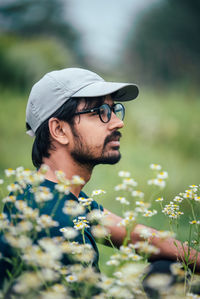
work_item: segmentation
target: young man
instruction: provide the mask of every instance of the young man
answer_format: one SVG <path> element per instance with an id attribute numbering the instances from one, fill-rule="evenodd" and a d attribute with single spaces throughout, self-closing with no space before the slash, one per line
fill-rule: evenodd
<path id="1" fill-rule="evenodd" d="M 74 226 L 71 217 L 63 211 L 67 202 L 78 203 L 78 197 L 88 198 L 82 191 L 83 185 L 90 180 L 94 166 L 101 164 L 116 164 L 120 159 L 120 130 L 124 125 L 123 121 L 125 113 L 124 105 L 120 102 L 136 99 L 138 92 L 138 88 L 135 84 L 107 82 L 93 72 L 78 68 L 68 68 L 46 74 L 43 78 L 34 85 L 29 97 L 26 112 L 27 133 L 34 137 L 32 156 L 34 166 L 40 171 L 42 164 L 47 165 L 46 179 L 41 185 L 48 188 L 54 195 L 52 200 L 44 202 L 40 210 L 41 214 L 51 215 L 58 226 L 51 228 L 51 237 L 62 236 L 60 229 L 64 227 Z M 155 236 L 150 238 L 151 243 L 160 249 L 160 253 L 151 257 L 153 260 L 175 260 L 184 258 L 184 251 L 179 241 L 175 247 L 173 238 L 162 240 Z M 69 193 L 60 200 L 56 189 L 57 177 L 55 172 L 60 169 L 70 181 L 74 175 L 80 176 L 86 182 L 81 185 L 74 184 Z M 112 242 L 117 248 L 121 246 L 126 235 L 125 228 L 116 225 L 123 219 L 111 212 L 108 217 L 113 225 L 107 227 L 110 233 Z M 83 235 L 79 234 L 74 240 L 81 244 L 85 241 L 93 247 L 95 252 L 93 264 L 98 270 L 98 251 L 95 240 L 90 229 L 86 228 Z M 0 284 L 7 275 L 7 270 L 12 271 L 10 264 L 2 260 L 0 264 Z M 140 232 L 145 226 L 137 224 L 131 234 L 131 242 L 135 243 L 141 239 Z M 12 256 L 11 248 L 0 235 L 0 245 L 2 253 L 6 257 Z M 36 208 L 30 186 L 24 193 L 32 209 Z M 91 204 L 90 210 L 98 209 L 103 210 L 94 200 Z M 191 259 L 195 256 L 196 252 L 192 249 L 190 255 Z M 200 269 L 200 253 L 197 262 L 197 268 Z M 45 237 L 45 230 L 41 230 L 40 237 Z M 65 256 L 65 264 L 71 263 Z M 153 233 L 155 229 L 148 228 Z M 163 266 L 163 262 L 159 265 Z"/>
<path id="2" fill-rule="evenodd" d="M 94 166 L 101 164 L 112 164 L 117 163 L 120 159 L 120 139 L 121 135 L 120 130 L 124 125 L 123 121 L 125 110 L 121 102 L 135 99 L 138 94 L 138 88 L 135 84 L 123 83 L 106 82 L 98 75 L 88 70 L 77 68 L 69 68 L 63 70 L 55 71 L 47 74 L 38 82 L 33 87 L 29 99 L 26 112 L 26 118 L 28 133 L 35 137 L 32 154 L 33 164 L 40 170 L 41 164 L 45 164 L 50 167 L 46 174 L 46 182 L 47 186 L 54 184 L 58 181 L 55 174 L 55 170 L 62 170 L 65 174 L 67 179 L 71 179 L 73 175 L 78 175 L 83 178 L 86 184 L 90 179 Z M 156 237 L 151 237 L 151 243 L 160 249 L 160 253 L 152 257 L 152 259 L 169 259 L 174 261 L 184 259 L 184 251 L 179 241 L 176 241 L 176 247 L 173 238 L 162 240 Z M 126 233 L 124 228 L 117 226 L 117 224 L 122 218 L 110 212 L 109 217 L 112 221 L 112 225 L 108 228 L 110 232 L 113 244 L 118 247 L 122 244 Z M 141 239 L 139 231 L 145 227 L 143 225 L 137 224 L 131 235 L 131 242 L 135 242 Z M 79 197 L 83 185 L 71 189 L 71 193 L 75 198 Z M 88 242 L 92 244 L 97 252 L 96 244 L 91 234 Z M 199 253 L 196 267 L 200 270 L 200 255 Z M 196 252 L 192 249 L 190 255 L 191 259 L 195 256 Z M 93 208 L 98 207 L 95 202 Z M 155 230 L 150 228 L 151 232 L 155 232 Z"/>

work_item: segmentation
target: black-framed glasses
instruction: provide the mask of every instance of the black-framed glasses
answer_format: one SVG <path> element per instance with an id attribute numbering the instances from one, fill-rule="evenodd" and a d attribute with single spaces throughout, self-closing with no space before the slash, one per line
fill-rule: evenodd
<path id="1" fill-rule="evenodd" d="M 78 112 L 75 113 L 75 115 L 85 114 L 88 113 L 92 113 L 96 112 L 97 115 L 98 113 L 100 120 L 104 123 L 106 123 L 110 121 L 112 112 L 114 112 L 117 117 L 121 120 L 123 120 L 125 115 L 125 108 L 121 103 L 117 103 L 113 105 L 112 106 L 111 108 L 108 104 L 104 104 L 97 108 L 93 108 L 91 109 L 85 110 Z"/>

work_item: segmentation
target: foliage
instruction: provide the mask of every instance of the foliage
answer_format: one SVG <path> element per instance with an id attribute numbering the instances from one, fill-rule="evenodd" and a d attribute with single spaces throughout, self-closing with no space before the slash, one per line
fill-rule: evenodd
<path id="1" fill-rule="evenodd" d="M 127 200 L 122 196 L 115 197 L 122 207 L 124 217 L 118 225 L 126 228 L 127 234 L 122 246 L 110 258 L 107 264 L 112 269 L 110 277 L 95 271 L 91 266 L 93 258 L 93 248 L 84 243 L 84 230 L 89 226 L 94 236 L 98 239 L 106 238 L 109 242 L 110 238 L 109 232 L 106 228 L 110 224 L 109 215 L 99 210 L 90 211 L 90 205 L 94 198 L 106 192 L 102 190 L 94 190 L 89 198 L 79 198 L 79 203 L 73 201 L 73 207 L 70 200 L 65 202 L 63 211 L 74 219 L 74 227 L 65 227 L 60 230 L 64 236 L 51 238 L 50 228 L 59 226 L 54 217 L 56 205 L 50 215 L 45 215 L 40 212 L 44 203 L 52 200 L 53 196 L 48 188 L 41 187 L 47 168 L 44 164 L 39 174 L 18 166 L 17 170 L 7 169 L 5 173 L 9 181 L 6 189 L 13 194 L 2 198 L 7 208 L 7 213 L 0 214 L 0 227 L 7 242 L 14 252 L 10 257 L 4 260 L 11 265 L 8 269 L 8 279 L 4 282 L 1 295 L 2 299 L 11 296 L 15 298 L 32 298 L 37 297 L 43 299 L 55 297 L 60 298 L 107 298 L 145 298 L 142 283 L 144 276 L 147 272 L 148 266 L 147 258 L 151 255 L 160 252 L 157 248 L 151 245 L 151 239 L 156 238 L 164 239 L 174 237 L 174 231 L 159 231 L 155 234 L 149 229 L 139 229 L 138 232 L 142 240 L 133 244 L 129 244 L 131 230 L 136 227 L 138 215 L 140 214 L 144 217 L 152 217 L 158 212 L 151 209 L 151 202 L 144 201 L 144 193 L 137 190 L 137 182 L 131 177 L 129 172 L 120 171 L 119 175 L 122 180 L 121 184 L 116 186 L 114 190 L 127 193 Z M 194 274 L 188 267 L 191 262 L 189 258 L 190 252 L 185 251 L 185 262 L 180 261 L 172 266 L 171 270 L 178 283 L 170 287 L 169 281 L 161 275 L 153 280 L 147 281 L 147 285 L 155 290 L 162 298 L 169 298 L 173 295 L 181 299 L 186 293 L 186 298 L 195 298 L 196 295 L 192 293 Z M 199 186 L 194 185 L 171 201 L 169 205 L 162 206 L 162 213 L 166 214 L 170 221 L 171 226 L 174 222 L 175 228 L 182 214 L 180 207 L 183 200 L 189 201 L 192 213 L 188 215 L 191 230 L 188 239 L 188 245 L 194 245 L 199 251 L 199 231 L 200 221 L 196 220 L 195 206 L 199 204 Z M 64 173 L 57 171 L 56 173 L 58 182 L 55 188 L 60 195 L 58 200 L 62 200 L 64 195 L 69 193 L 72 184 L 83 184 L 82 179 L 75 175 L 70 182 L 66 179 Z M 150 167 L 154 173 L 153 179 L 149 180 L 148 184 L 157 188 L 156 193 L 165 186 L 165 182 L 168 176 L 167 172 L 161 170 L 161 165 L 151 163 Z M 27 186 L 31 187 L 34 198 L 34 203 L 27 200 L 25 195 L 24 200 L 18 199 L 19 195 L 25 192 Z M 83 236 L 83 245 L 72 241 L 79 231 Z M 67 265 L 61 261 L 66 254 L 73 264 Z M 159 203 L 164 204 L 164 200 L 154 194 L 152 198 Z M 87 218 L 81 216 L 85 208 L 88 209 Z M 41 231 L 45 232 L 44 237 L 38 237 Z M 0 180 L 0 185 L 5 184 L 4 180 Z M 192 241 L 192 228 L 195 233 Z M 180 283 L 183 289 L 180 293 Z M 195 257 L 192 261 L 195 265 Z M 15 183 L 11 182 L 13 177 Z M 129 210 L 125 209 L 129 205 Z M 4 254 L 1 258 L 5 258 Z"/>
<path id="2" fill-rule="evenodd" d="M 200 9 L 200 4 L 198 0 L 191 1 L 169 0 L 164 0 L 154 5 L 141 17 L 136 26 L 132 26 L 129 34 L 130 38 L 128 42 L 125 60 L 129 68 L 130 74 L 132 74 L 142 82 L 167 85 L 179 82 L 188 85 L 196 84 L 197 88 L 200 74 L 200 58 L 199 54 L 200 50 L 200 37 L 199 33 L 200 27 L 199 17 Z"/>
<path id="3" fill-rule="evenodd" d="M 23 90 L 27 90 L 38 80 L 46 73 L 52 70 L 74 66 L 78 63 L 83 62 L 83 57 L 81 53 L 80 37 L 78 33 L 68 22 L 65 14 L 66 10 L 66 4 L 61 0 L 34 0 L 19 0 L 15 1 L 0 1 L 0 81 L 2 85 Z"/>
<path id="4" fill-rule="evenodd" d="M 16 36 L 8 35 L 0 35 L 0 79 L 1 85 L 6 86 L 11 86 L 20 89 L 24 90 L 30 87 L 46 73 L 53 70 L 58 69 L 64 68 L 71 65 L 75 64 L 75 58 L 73 53 L 68 49 L 61 44 L 58 40 L 51 38 L 37 38 L 22 39 Z"/>
<path id="5" fill-rule="evenodd" d="M 15 34 L 19 36 L 26 37 L 38 37 L 42 36 L 47 38 L 52 36 L 63 41 L 69 49 L 74 50 L 76 49 L 79 38 L 78 34 L 72 26 L 67 22 L 65 14 L 66 4 L 61 0 L 50 0 L 52 1 L 44 0 L 18 0 L 16 1 L 9 1 L 9 3 L 4 2 L 0 3 L 0 13 L 1 19 L 0 23 L 2 32 L 7 33 Z"/>

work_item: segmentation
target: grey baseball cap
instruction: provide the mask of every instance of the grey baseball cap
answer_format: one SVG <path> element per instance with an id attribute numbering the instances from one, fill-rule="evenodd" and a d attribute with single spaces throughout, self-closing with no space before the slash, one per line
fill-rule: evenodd
<path id="1" fill-rule="evenodd" d="M 68 68 L 60 70 L 53 71 L 43 76 L 32 88 L 28 101 L 26 111 L 26 121 L 32 129 L 26 132 L 33 137 L 36 131 L 43 122 L 47 119 L 70 98 L 77 97 L 93 97 L 104 96 L 116 92 L 115 101 L 127 101 L 135 99 L 139 92 L 138 88 L 135 84 L 129 83 L 125 83 L 107 82 L 94 72 L 80 68 Z"/>

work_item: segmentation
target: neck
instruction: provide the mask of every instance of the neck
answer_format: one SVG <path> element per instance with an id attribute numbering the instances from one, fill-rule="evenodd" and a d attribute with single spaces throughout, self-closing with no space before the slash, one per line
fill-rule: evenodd
<path id="1" fill-rule="evenodd" d="M 73 160 L 74 159 L 70 156 L 66 157 L 62 157 L 62 154 L 57 151 L 52 154 L 49 158 L 45 158 L 43 159 L 43 163 L 47 165 L 49 169 L 46 173 L 45 177 L 46 179 L 57 183 L 59 181 L 58 180 L 55 173 L 56 170 L 60 170 L 65 173 L 66 179 L 71 180 L 74 175 L 78 175 L 79 176 L 83 179 L 85 183 L 83 185 L 73 186 L 72 186 L 70 191 L 77 197 L 84 186 L 90 179 L 92 173 L 93 167 L 93 166 L 86 165 L 82 165 Z"/>

